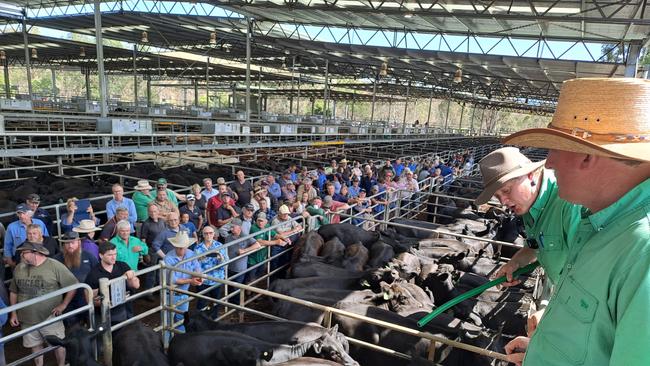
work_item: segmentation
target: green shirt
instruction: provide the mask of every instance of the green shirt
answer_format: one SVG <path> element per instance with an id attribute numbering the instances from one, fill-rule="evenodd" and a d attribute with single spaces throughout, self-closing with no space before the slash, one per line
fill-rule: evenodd
<path id="1" fill-rule="evenodd" d="M 592 366 L 610 365 L 631 366 L 650 366 L 650 353 L 646 350 L 650 341 L 650 178 L 630 191 L 612 205 L 594 214 L 585 210 L 570 246 L 566 264 L 544 316 L 530 342 L 523 366 L 585 365 Z"/>
<path id="2" fill-rule="evenodd" d="M 144 222 L 149 218 L 148 213 L 148 207 L 149 203 L 155 200 L 155 196 L 150 192 L 148 196 L 137 190 L 132 197 L 136 209 L 137 217 L 137 221 Z"/>
<path id="3" fill-rule="evenodd" d="M 557 283 L 565 263 L 568 251 L 568 236 L 562 226 L 556 223 L 564 222 L 572 228 L 566 231 L 572 234 L 579 223 L 581 206 L 570 203 L 559 198 L 557 182 L 552 170 L 543 169 L 542 180 L 538 196 L 527 214 L 522 216 L 529 242 L 533 240 L 538 244 L 537 258 L 553 284 Z"/>
<path id="4" fill-rule="evenodd" d="M 249 267 L 257 264 L 262 262 L 268 258 L 268 248 L 269 247 L 265 246 L 251 254 L 249 254 L 247 259 Z M 255 236 L 254 238 L 257 240 L 265 240 L 269 241 L 273 239 L 277 234 L 275 230 L 270 230 Z M 251 227 L 250 234 L 256 233 L 262 230 L 255 222 Z M 268 222 L 265 228 L 269 226 Z"/>
<path id="5" fill-rule="evenodd" d="M 148 249 L 147 245 L 138 238 L 130 235 L 128 246 L 121 237 L 115 236 L 109 241 L 114 244 L 115 244 L 117 253 L 117 261 L 122 261 L 128 264 L 132 270 L 137 271 L 137 268 L 140 254 L 144 255 L 148 255 Z M 137 252 L 133 252 L 132 249 L 135 246 L 141 246 L 141 251 Z"/>
<path id="6" fill-rule="evenodd" d="M 175 194 L 171 189 L 167 189 L 166 191 L 169 201 L 176 207 L 178 207 L 179 202 Z"/>

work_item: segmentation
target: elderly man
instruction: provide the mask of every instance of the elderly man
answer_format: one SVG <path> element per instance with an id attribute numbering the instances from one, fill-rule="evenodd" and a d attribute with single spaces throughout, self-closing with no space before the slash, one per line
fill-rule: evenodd
<path id="1" fill-rule="evenodd" d="M 30 209 L 33 213 L 33 217 L 42 221 L 46 226 L 50 232 L 55 232 L 52 219 L 49 213 L 44 209 L 39 207 L 40 203 L 40 195 L 33 193 L 28 195 L 25 202 Z"/>
<path id="2" fill-rule="evenodd" d="M 558 187 L 553 171 L 543 168 L 545 160 L 533 163 L 515 147 L 506 147 L 494 151 L 486 156 L 479 162 L 485 189 L 475 201 L 477 205 L 484 204 L 494 195 L 501 204 L 512 210 L 517 216 L 522 216 L 528 239 L 528 246 L 521 249 L 512 257 L 510 261 L 496 272 L 495 277 L 506 276 L 509 282 L 505 286 L 515 285 L 521 282 L 511 277 L 514 271 L 538 259 L 545 270 L 548 277 L 553 284 L 557 283 L 566 260 L 568 245 L 562 227 L 555 224 L 557 218 L 565 218 L 575 226 L 580 216 L 580 207 L 564 201 L 557 196 Z"/>
<path id="3" fill-rule="evenodd" d="M 268 253 L 266 247 L 271 247 L 276 246 L 283 247 L 290 243 L 289 241 L 274 230 L 268 230 L 262 233 L 259 233 L 270 226 L 265 213 L 259 213 L 256 218 L 256 221 L 251 225 L 250 234 L 258 234 L 254 237 L 262 249 L 256 251 L 248 256 L 248 266 L 249 268 L 257 265 L 265 261 L 268 257 Z M 257 267 L 248 273 L 247 282 L 253 281 L 263 275 L 266 269 L 265 264 Z M 280 249 L 276 254 L 282 250 Z"/>
<path id="4" fill-rule="evenodd" d="M 202 273 L 220 279 L 225 279 L 226 275 L 226 267 L 214 268 L 221 264 L 227 262 L 229 259 L 227 250 L 222 243 L 216 240 L 218 236 L 215 228 L 209 225 L 202 230 L 203 241 L 197 245 L 194 251 L 201 268 Z M 221 298 L 222 288 L 221 283 L 208 279 L 204 279 L 202 284 L 198 288 L 199 291 L 207 290 L 204 295 L 217 299 Z M 209 314 L 211 318 L 216 319 L 219 315 L 218 311 L 219 307 L 217 303 L 211 303 L 211 308 Z M 197 304 L 197 309 L 201 310 L 208 304 L 208 300 L 198 299 Z"/>
<path id="5" fill-rule="evenodd" d="M 180 218 L 178 213 L 171 213 L 166 221 L 166 228 L 161 232 L 158 235 L 154 240 L 151 245 L 153 250 L 158 256 L 161 260 L 165 257 L 166 253 L 172 250 L 173 246 L 169 239 L 170 238 L 177 236 L 179 231 L 186 231 L 181 229 L 180 222 Z"/>
<path id="6" fill-rule="evenodd" d="M 100 263 L 93 267 L 86 277 L 85 281 L 93 290 L 93 301 L 96 307 L 100 307 L 100 299 L 98 290 L 99 286 L 99 281 L 102 277 L 111 280 L 122 276 L 126 277 L 127 289 L 136 290 L 140 287 L 140 282 L 134 271 L 125 262 L 117 261 L 117 253 L 116 246 L 111 242 L 101 244 L 99 248 Z M 127 320 L 128 316 L 126 304 L 122 304 L 111 308 L 111 324 L 115 324 Z"/>
<path id="7" fill-rule="evenodd" d="M 46 256 L 50 253 L 42 245 L 26 242 L 17 249 L 21 254 L 22 260 L 16 267 L 9 287 L 10 293 L 10 305 L 36 298 L 77 283 L 76 277 L 61 263 Z M 14 327 L 20 326 L 24 329 L 40 323 L 53 316 L 61 315 L 73 299 L 76 291 L 69 291 L 62 297 L 54 297 L 41 301 L 36 304 L 11 313 L 10 318 L 10 324 Z M 65 329 L 61 320 L 52 324 L 29 333 L 23 336 L 23 346 L 31 349 L 33 353 L 40 352 L 46 343 L 44 336 L 51 335 L 65 339 Z M 65 362 L 65 349 L 61 347 L 54 350 L 58 366 L 63 366 Z M 34 359 L 36 366 L 43 366 L 43 356 Z"/>
<path id="8" fill-rule="evenodd" d="M 504 139 L 507 144 L 538 147 L 550 149 L 545 167 L 555 170 L 560 198 L 584 206 L 576 231 L 559 216 L 553 219 L 555 225 L 562 225 L 570 239 L 566 262 L 559 278 L 556 290 L 532 338 L 517 338 L 505 346 L 511 360 L 520 365 L 526 348 L 524 366 L 549 365 L 616 365 L 637 366 L 650 364 L 650 355 L 646 350 L 650 337 L 650 259 L 650 157 L 650 115 L 650 80 L 613 78 L 609 79 L 575 79 L 564 82 L 555 114 L 548 128 L 524 130 Z"/>
<path id="9" fill-rule="evenodd" d="M 148 213 L 147 209 L 150 203 L 154 201 L 157 196 L 151 191 L 153 188 L 147 180 L 139 180 L 134 188 L 136 192 L 133 195 L 133 204 L 134 202 L 138 222 L 145 222 L 148 218 Z"/>
<path id="10" fill-rule="evenodd" d="M 117 247 L 117 260 L 127 263 L 132 270 L 137 271 L 140 257 L 148 254 L 148 246 L 138 238 L 129 234 L 131 234 L 128 225 L 127 227 L 128 222 L 124 220 L 117 223 L 117 235 L 109 241 Z"/>
<path id="11" fill-rule="evenodd" d="M 121 206 L 116 209 L 116 214 L 104 225 L 100 234 L 98 242 L 107 242 L 117 234 L 117 223 L 124 220 L 128 220 L 128 210 L 124 207 Z"/>
<path id="12" fill-rule="evenodd" d="M 60 253 L 60 249 L 59 244 L 56 239 L 48 236 L 43 236 L 42 228 L 38 225 L 32 223 L 27 226 L 27 241 L 33 243 L 42 244 L 50 252 L 49 257 L 54 257 Z M 13 258 L 17 264 L 20 260 L 20 252 Z"/>
<path id="13" fill-rule="evenodd" d="M 244 283 L 245 277 L 244 273 L 246 270 L 248 265 L 247 263 L 248 257 L 243 255 L 258 249 L 262 246 L 256 243 L 256 239 L 250 238 L 241 241 L 237 244 L 232 245 L 228 247 L 228 255 L 230 259 L 234 259 L 240 256 L 243 256 L 240 258 L 235 260 L 228 265 L 228 277 L 233 281 L 240 283 Z M 243 232 L 243 220 L 236 218 L 231 221 L 231 232 L 225 239 L 225 245 L 239 239 L 249 234 Z M 239 303 L 238 299 L 232 297 L 229 302 L 234 303 Z M 250 230 L 250 221 L 248 224 L 248 230 Z M 252 218 L 252 212 L 248 215 Z"/>
<path id="14" fill-rule="evenodd" d="M 19 204 L 16 209 L 16 213 L 18 220 L 9 224 L 6 230 L 4 241 L 4 250 L 3 254 L 5 263 L 14 266 L 16 265 L 13 259 L 16 253 L 17 248 L 27 239 L 27 226 L 33 223 L 41 227 L 42 231 L 45 236 L 49 236 L 49 233 L 45 224 L 40 220 L 32 217 L 34 212 L 25 204 Z"/>
<path id="15" fill-rule="evenodd" d="M 230 187 L 237 196 L 236 200 L 236 204 L 238 207 L 242 207 L 250 202 L 252 197 L 253 189 L 251 182 L 245 179 L 245 175 L 242 170 L 238 170 L 235 174 L 236 178 L 230 185 Z"/>
<path id="16" fill-rule="evenodd" d="M 303 229 L 301 225 L 290 217 L 290 209 L 285 204 L 279 207 L 277 218 L 272 219 L 271 226 L 277 226 L 275 229 L 279 236 L 286 239 L 289 245 L 297 241 Z M 290 260 L 290 253 L 286 253 L 272 261 L 272 268 L 276 268 L 289 262 Z M 284 250 L 286 248 L 275 246 L 271 247 L 271 255 L 274 256 Z"/>
<path id="17" fill-rule="evenodd" d="M 115 215 L 117 207 L 125 207 L 128 212 L 128 220 L 132 227 L 133 231 L 135 230 L 135 222 L 137 221 L 138 217 L 136 209 L 134 202 L 130 198 L 124 197 L 124 188 L 118 183 L 112 185 L 113 199 L 106 203 L 106 209 L 107 219 L 111 219 Z"/>
<path id="18" fill-rule="evenodd" d="M 196 259 L 192 259 L 195 255 L 189 248 L 195 241 L 187 235 L 187 231 L 179 231 L 175 237 L 168 238 L 173 247 L 164 257 L 164 261 L 167 266 L 175 267 L 192 272 L 201 273 L 201 268 L 199 263 Z M 203 284 L 203 278 L 190 275 L 182 272 L 172 271 L 170 276 L 169 283 L 179 289 L 188 291 L 190 286 L 199 286 Z M 187 313 L 189 306 L 188 295 L 183 294 L 172 291 L 171 299 L 171 304 L 176 305 L 176 309 Z M 174 313 L 174 323 L 178 322 L 183 320 L 183 315 L 178 313 Z M 184 326 L 180 325 L 177 329 L 184 331 Z M 191 259 L 180 265 L 179 262 Z"/>
<path id="19" fill-rule="evenodd" d="M 298 199 L 302 197 L 303 193 L 307 193 L 308 195 L 308 199 L 311 200 L 319 195 L 316 190 L 313 186 L 312 183 L 312 179 L 308 178 L 303 178 L 302 183 L 298 188 L 297 195 Z"/>

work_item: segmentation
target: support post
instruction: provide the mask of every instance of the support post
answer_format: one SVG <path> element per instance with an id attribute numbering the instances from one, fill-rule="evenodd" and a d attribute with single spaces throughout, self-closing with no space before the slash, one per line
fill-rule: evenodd
<path id="1" fill-rule="evenodd" d="M 370 122 L 373 122 L 374 120 L 374 115 L 376 100 L 377 79 L 377 78 L 376 77 L 373 83 L 372 103 L 371 106 L 371 113 Z"/>
<path id="2" fill-rule="evenodd" d="M 625 77 L 630 77 L 635 78 L 637 73 L 638 62 L 641 50 L 641 44 L 637 43 L 632 43 L 629 47 L 628 54 L 626 62 L 625 71 Z"/>
<path id="3" fill-rule="evenodd" d="M 3 67 L 4 69 L 4 85 L 6 97 L 8 99 L 10 98 L 11 90 L 10 86 L 9 71 L 8 64 L 9 60 L 5 58 Z"/>
<path id="4" fill-rule="evenodd" d="M 194 86 L 194 106 L 197 107 L 199 106 L 199 99 L 198 84 L 198 80 L 196 79 L 193 80 Z"/>
<path id="5" fill-rule="evenodd" d="M 137 116 L 138 110 L 138 89 L 137 68 L 137 45 L 134 44 L 133 49 L 133 74 L 134 92 L 134 96 L 135 110 Z"/>
<path id="6" fill-rule="evenodd" d="M 433 87 L 432 87 L 429 100 L 428 112 L 427 119 L 427 123 L 426 121 L 427 127 L 428 127 L 430 123 L 430 120 L 432 108 L 433 92 Z"/>
<path id="7" fill-rule="evenodd" d="M 101 324 L 110 324 L 111 319 L 110 314 L 110 300 L 109 279 L 105 277 L 99 279 L 99 292 L 102 296 L 101 305 Z M 102 333 L 103 353 L 103 357 L 104 365 L 112 366 L 112 358 L 113 350 L 112 333 L 109 326 L 109 329 Z"/>
<path id="8" fill-rule="evenodd" d="M 206 111 L 209 110 L 210 105 L 209 104 L 209 75 L 210 61 L 210 57 L 207 57 L 206 66 Z"/>
<path id="9" fill-rule="evenodd" d="M 151 75 L 148 75 L 147 77 L 146 88 L 147 104 L 147 108 L 151 108 Z"/>
<path id="10" fill-rule="evenodd" d="M 86 100 L 89 101 L 92 99 L 90 84 L 90 71 L 87 67 L 85 70 L 85 82 Z"/>
<path id="11" fill-rule="evenodd" d="M 301 114 L 300 107 L 300 102 L 301 84 L 301 75 L 299 72 L 298 77 L 297 94 L 296 103 L 297 107 L 296 108 L 297 113 L 295 114 L 299 115 Z"/>
<path id="12" fill-rule="evenodd" d="M 262 107 L 262 89 L 261 91 L 262 85 L 262 68 L 261 65 L 259 70 L 258 77 L 258 121 L 259 121 L 261 117 Z"/>
<path id="13" fill-rule="evenodd" d="M 22 29 L 24 45 L 25 61 L 26 72 L 29 100 L 31 101 L 33 98 L 32 82 L 31 69 L 30 59 L 29 46 L 26 19 L 27 18 L 23 17 L 22 24 Z"/>
<path id="14" fill-rule="evenodd" d="M 54 68 L 50 68 L 51 72 L 52 88 L 52 95 L 53 99 L 56 99 L 57 95 L 56 76 L 56 72 Z"/>
<path id="15" fill-rule="evenodd" d="M 328 122 L 327 114 L 329 99 L 329 61 L 327 58 L 325 61 L 325 80 L 324 97 L 323 118 L 324 123 Z"/>
<path id="16" fill-rule="evenodd" d="M 251 110 L 250 95 L 250 78 L 251 56 L 251 42 L 253 26 L 253 21 L 249 16 L 247 19 L 246 46 L 246 94 L 245 98 L 246 112 L 246 121 L 247 125 L 250 125 L 250 114 Z"/>
<path id="17" fill-rule="evenodd" d="M 444 132 L 447 133 L 448 125 L 448 121 L 450 109 L 451 99 L 448 99 L 448 102 L 446 114 L 444 128 Z"/>
<path id="18" fill-rule="evenodd" d="M 99 99 L 100 107 L 100 116 L 104 118 L 107 116 L 107 92 L 104 66 L 103 47 L 103 42 L 101 18 L 100 0 L 94 0 L 94 19 L 95 23 L 96 53 L 99 81 L 100 101 Z"/>
<path id="19" fill-rule="evenodd" d="M 406 96 L 404 109 L 403 120 L 403 127 L 406 127 L 406 120 L 408 108 L 408 104 L 410 91 L 410 80 L 408 84 L 407 83 Z"/>
<path id="20" fill-rule="evenodd" d="M 474 121 L 476 106 L 476 104 L 474 104 L 472 110 L 472 114 L 470 122 L 470 135 L 474 134 L 473 133 L 474 127 Z"/>
<path id="21" fill-rule="evenodd" d="M 356 91 L 357 90 L 353 91 L 352 103 L 351 108 L 351 120 L 354 120 L 354 110 L 356 95 Z"/>
<path id="22" fill-rule="evenodd" d="M 462 103 L 461 114 L 459 122 L 459 133 L 461 133 L 462 125 L 463 116 L 464 116 L 465 103 Z"/>

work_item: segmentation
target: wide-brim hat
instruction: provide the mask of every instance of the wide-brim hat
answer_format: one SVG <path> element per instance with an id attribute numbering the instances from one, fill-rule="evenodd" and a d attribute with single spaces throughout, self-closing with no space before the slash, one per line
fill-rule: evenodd
<path id="1" fill-rule="evenodd" d="M 79 233 L 87 233 L 101 230 L 101 228 L 97 227 L 94 220 L 85 219 L 80 221 L 78 226 L 73 228 L 72 231 Z"/>
<path id="2" fill-rule="evenodd" d="M 569 80 L 563 83 L 556 111 L 551 122 L 547 128 L 536 128 L 524 130 L 510 135 L 503 141 L 507 144 L 536 147 L 646 162 L 650 162 L 650 80 L 627 78 L 583 78 Z"/>
<path id="3" fill-rule="evenodd" d="M 136 190 L 152 190 L 153 188 L 147 180 L 139 180 L 134 188 Z"/>
<path id="4" fill-rule="evenodd" d="M 40 253 L 41 254 L 47 256 L 50 254 L 49 250 L 42 244 L 28 241 L 24 241 L 16 250 L 17 252 L 20 251 L 28 250 Z"/>
<path id="5" fill-rule="evenodd" d="M 187 231 L 185 230 L 179 230 L 174 237 L 172 237 L 168 239 L 169 241 L 174 247 L 179 248 L 186 248 L 196 242 L 196 238 L 190 238 Z"/>
<path id="6" fill-rule="evenodd" d="M 536 170 L 545 164 L 545 160 L 538 162 L 532 162 L 515 147 L 506 147 L 494 151 L 484 157 L 479 163 L 480 169 L 482 174 L 484 189 L 482 193 L 476 198 L 475 203 L 479 205 L 488 202 L 496 191 L 502 187 L 504 183 L 511 179 L 525 175 Z"/>

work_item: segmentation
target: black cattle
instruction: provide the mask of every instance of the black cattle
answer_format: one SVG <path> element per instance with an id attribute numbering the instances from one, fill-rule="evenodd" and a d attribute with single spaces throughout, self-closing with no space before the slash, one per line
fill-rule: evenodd
<path id="1" fill-rule="evenodd" d="M 99 334 L 103 333 L 107 328 L 104 326 L 100 326 L 96 329 L 91 331 L 78 327 L 70 331 L 64 339 L 54 336 L 49 335 L 44 337 L 49 344 L 53 346 L 60 346 L 66 348 L 66 355 L 69 362 L 70 366 L 101 366 L 92 356 L 92 349 L 93 351 L 91 340 Z"/>
<path id="2" fill-rule="evenodd" d="M 340 264 L 345 254 L 345 245 L 336 237 L 329 240 L 324 244 L 320 253 L 320 256 L 324 258 L 326 263 L 336 264 L 336 265 Z"/>
<path id="3" fill-rule="evenodd" d="M 324 240 L 318 233 L 314 231 L 310 231 L 300 237 L 300 239 L 295 243 L 294 248 L 292 255 L 292 263 L 298 262 L 303 255 L 314 256 L 318 256 L 324 244 Z"/>
<path id="4" fill-rule="evenodd" d="M 351 290 L 359 288 L 359 279 L 361 278 L 361 274 L 357 274 L 357 276 L 349 277 L 309 277 L 290 279 L 277 279 L 272 282 L 269 290 L 272 291 L 283 294 L 288 294 L 290 290 L 301 288 L 317 288 L 340 289 L 349 289 Z"/>
<path id="5" fill-rule="evenodd" d="M 373 243 L 379 239 L 379 234 L 375 232 L 370 232 L 351 224 L 342 223 L 340 224 L 330 224 L 322 226 L 318 230 L 318 234 L 320 234 L 324 240 L 328 241 L 335 237 L 337 237 L 344 245 L 348 246 L 360 242 L 365 246 L 368 247 Z"/>
<path id="6" fill-rule="evenodd" d="M 342 263 L 342 267 L 350 271 L 361 272 L 368 261 L 369 257 L 369 251 L 363 244 L 359 243 L 355 243 L 350 245 L 345 248 L 345 254 Z"/>
<path id="7" fill-rule="evenodd" d="M 120 329 L 113 334 L 113 366 L 132 366 L 138 364 L 143 366 L 148 365 L 168 365 L 167 359 L 160 334 L 155 332 L 150 328 L 145 326 L 139 322 L 135 322 Z"/>
<path id="8" fill-rule="evenodd" d="M 340 366 L 340 363 L 323 359 L 310 357 L 301 357 L 296 359 L 295 359 L 282 363 L 275 365 L 278 366 Z"/>
<path id="9" fill-rule="evenodd" d="M 319 262 L 300 262 L 292 264 L 291 273 L 294 278 L 312 277 L 316 276 L 321 277 L 350 277 L 359 276 L 358 272 L 349 270 Z"/>
<path id="10" fill-rule="evenodd" d="M 370 247 L 368 265 L 369 267 L 374 268 L 380 267 L 385 265 L 392 260 L 395 255 L 395 252 L 392 246 L 382 241 L 377 241 Z"/>
<path id="11" fill-rule="evenodd" d="M 426 222 L 418 220 L 406 219 L 399 218 L 392 221 L 398 224 L 407 225 L 412 227 L 394 226 L 394 228 L 397 233 L 406 237 L 421 239 L 433 238 L 435 234 L 429 230 L 436 230 L 441 226 L 430 222 Z M 418 228 L 425 229 L 429 229 L 427 230 L 418 230 Z"/>
<path id="12" fill-rule="evenodd" d="M 352 364 L 356 362 L 348 355 L 349 345 L 345 336 L 338 332 L 338 326 L 330 330 L 319 325 L 290 321 L 267 321 L 240 323 L 228 323 L 215 321 L 202 312 L 195 314 L 185 313 L 184 323 L 186 332 L 219 331 L 229 331 L 243 334 L 271 343 L 277 343 L 293 345 L 312 341 L 319 338 L 323 339 L 318 353 L 311 350 L 306 355 L 321 356 L 343 364 Z M 324 337 L 329 333 L 332 337 Z"/>

